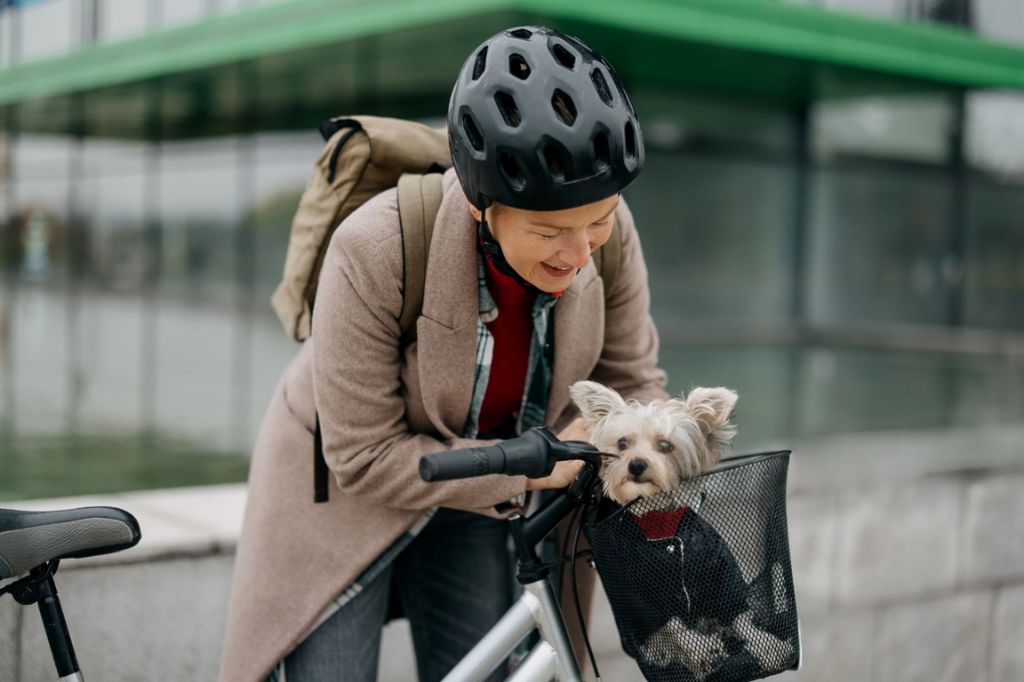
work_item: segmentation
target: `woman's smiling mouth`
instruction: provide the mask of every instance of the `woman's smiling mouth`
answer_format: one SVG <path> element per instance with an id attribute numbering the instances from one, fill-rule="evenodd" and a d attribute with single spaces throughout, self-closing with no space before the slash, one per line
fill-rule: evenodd
<path id="1" fill-rule="evenodd" d="M 541 262 L 542 267 L 548 275 L 558 278 L 562 278 L 574 273 L 575 272 L 575 268 L 568 266 L 557 268 L 546 263 Z"/>

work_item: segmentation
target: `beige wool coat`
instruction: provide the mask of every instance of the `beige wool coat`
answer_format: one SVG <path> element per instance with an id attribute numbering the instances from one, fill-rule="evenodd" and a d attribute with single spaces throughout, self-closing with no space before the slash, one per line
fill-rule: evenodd
<path id="1" fill-rule="evenodd" d="M 474 379 L 477 318 L 477 227 L 453 170 L 443 178 L 444 195 L 429 252 L 423 305 L 416 340 L 402 348 L 398 323 L 402 302 L 403 261 L 396 191 L 385 192 L 360 207 L 334 232 L 321 273 L 311 336 L 285 372 L 273 396 L 260 431 L 251 464 L 246 512 L 236 558 L 221 672 L 222 682 L 257 682 L 307 635 L 327 605 L 431 507 L 450 507 L 498 516 L 493 507 L 525 491 L 526 478 L 499 476 L 425 484 L 417 473 L 421 454 L 477 444 L 460 438 L 470 405 Z M 623 201 L 616 213 L 623 247 L 618 281 L 606 304 L 603 285 L 592 262 L 582 269 L 553 309 L 554 367 L 545 423 L 561 428 L 575 414 L 567 390 L 574 381 L 592 378 L 640 400 L 664 398 L 665 375 L 657 366 L 658 338 L 650 316 L 647 274 L 632 217 Z M 313 433 L 316 413 L 320 416 L 324 453 L 333 478 L 328 503 L 313 503 Z"/>

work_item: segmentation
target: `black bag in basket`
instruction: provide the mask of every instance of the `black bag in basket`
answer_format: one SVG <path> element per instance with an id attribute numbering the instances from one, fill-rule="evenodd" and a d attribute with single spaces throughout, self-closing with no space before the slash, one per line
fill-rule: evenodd
<path id="1" fill-rule="evenodd" d="M 800 643 L 788 542 L 785 496 L 789 451 L 724 458 L 714 470 L 682 482 L 676 489 L 620 507 L 606 500 L 597 521 L 584 526 L 596 565 L 612 608 L 624 651 L 635 660 L 649 682 L 741 682 L 765 677 L 798 667 Z"/>

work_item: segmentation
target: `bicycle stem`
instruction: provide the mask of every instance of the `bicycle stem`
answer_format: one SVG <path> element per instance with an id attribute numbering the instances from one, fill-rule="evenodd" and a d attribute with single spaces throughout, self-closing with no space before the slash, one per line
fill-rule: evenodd
<path id="1" fill-rule="evenodd" d="M 520 515 L 509 518 L 510 527 L 515 546 L 518 565 L 517 580 L 523 585 L 545 579 L 549 572 L 537 554 L 536 546 L 566 518 L 574 508 L 581 506 L 593 494 L 597 479 L 596 475 L 597 467 L 592 461 L 585 461 L 584 466 L 573 484 L 546 503 L 543 507 L 527 518 Z M 599 465 L 600 455 L 594 452 Z M 577 453 L 572 459 L 580 459 Z"/>

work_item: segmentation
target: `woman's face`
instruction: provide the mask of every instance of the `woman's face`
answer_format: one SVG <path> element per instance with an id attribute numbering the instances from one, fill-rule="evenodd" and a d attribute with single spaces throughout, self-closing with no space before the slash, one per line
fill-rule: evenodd
<path id="1" fill-rule="evenodd" d="M 487 209 L 488 224 L 494 237 L 500 245 L 508 263 L 522 278 L 542 291 L 555 292 L 567 289 L 579 269 L 589 261 L 592 251 L 604 244 L 610 236 L 613 220 L 613 213 L 619 202 L 619 194 L 599 201 L 570 209 L 551 211 L 534 211 L 496 205 Z M 477 221 L 481 219 L 481 211 L 470 204 L 470 209 Z"/>

